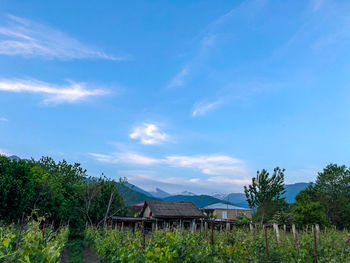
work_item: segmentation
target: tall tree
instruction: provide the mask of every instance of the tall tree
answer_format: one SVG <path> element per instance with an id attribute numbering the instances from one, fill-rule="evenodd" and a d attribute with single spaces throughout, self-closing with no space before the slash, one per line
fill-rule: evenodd
<path id="1" fill-rule="evenodd" d="M 340 166 L 335 164 L 328 164 L 318 175 L 316 182 L 313 187 L 310 187 L 299 193 L 296 200 L 296 205 L 304 206 L 305 203 L 316 202 L 321 205 L 331 223 L 341 228 L 344 227 L 350 227 L 350 169 L 344 165 Z M 305 217 L 304 222 L 309 222 L 313 218 L 306 219 Z M 306 202 L 302 200 L 309 200 Z M 314 209 L 311 209 L 314 213 Z"/>
<path id="2" fill-rule="evenodd" d="M 253 209 L 257 209 L 261 215 L 261 224 L 263 224 L 265 219 L 266 213 L 269 209 L 277 203 L 285 203 L 285 198 L 281 196 L 285 193 L 284 180 L 284 171 L 286 170 L 276 167 L 271 177 L 268 172 L 264 168 L 261 172 L 257 170 L 257 176 L 252 178 L 252 184 L 248 186 L 244 186 L 244 189 L 248 204 Z"/>
<path id="3" fill-rule="evenodd" d="M 321 226 L 325 226 L 329 225 L 329 221 L 327 217 L 325 207 L 319 202 L 317 197 L 317 193 L 315 189 L 311 184 L 307 188 L 298 193 L 295 204 L 292 207 L 292 211 L 294 218 L 294 223 L 299 227 L 303 227 L 307 225 L 319 224 Z"/>

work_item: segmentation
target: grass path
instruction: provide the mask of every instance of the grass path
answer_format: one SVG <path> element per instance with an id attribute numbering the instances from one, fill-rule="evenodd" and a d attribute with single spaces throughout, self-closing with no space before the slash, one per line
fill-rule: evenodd
<path id="1" fill-rule="evenodd" d="M 100 263 L 100 261 L 97 257 L 96 255 L 90 248 L 86 247 L 85 247 L 83 251 L 83 262 L 86 263 Z"/>
<path id="2" fill-rule="evenodd" d="M 100 263 L 100 261 L 96 255 L 85 243 L 85 246 L 82 240 L 75 240 L 69 242 L 68 247 L 63 250 L 62 255 L 62 256 L 59 262 L 62 263 Z"/>

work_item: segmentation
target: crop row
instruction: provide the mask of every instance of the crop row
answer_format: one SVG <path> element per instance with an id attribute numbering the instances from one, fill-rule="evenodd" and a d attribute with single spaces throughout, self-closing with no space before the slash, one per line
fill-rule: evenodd
<path id="1" fill-rule="evenodd" d="M 102 261 L 111 263 L 120 262 L 222 262 L 275 262 L 315 262 L 315 257 L 318 262 L 350 262 L 350 245 L 347 241 L 349 233 L 332 230 L 318 233 L 317 241 L 311 231 L 299 231 L 297 241 L 291 233 L 281 231 L 278 242 L 272 228 L 266 231 L 266 238 L 264 229 L 255 229 L 254 233 L 248 229 L 234 228 L 232 232 L 218 231 L 214 230 L 212 238 L 210 233 L 172 230 L 174 231 L 156 231 L 143 236 L 141 231 L 136 232 L 115 230 L 100 230 L 90 227 L 86 232 L 86 238 L 90 241 L 98 256 Z M 265 246 L 267 240 L 268 252 Z"/>
<path id="2" fill-rule="evenodd" d="M 37 221 L 32 220 L 21 226 L 20 228 L 13 225 L 7 226 L 0 226 L 0 262 L 24 262 L 49 263 L 58 262 L 62 251 L 66 243 L 68 236 L 68 228 L 64 227 L 56 230 L 49 226 L 47 227 L 42 224 L 41 220 Z"/>

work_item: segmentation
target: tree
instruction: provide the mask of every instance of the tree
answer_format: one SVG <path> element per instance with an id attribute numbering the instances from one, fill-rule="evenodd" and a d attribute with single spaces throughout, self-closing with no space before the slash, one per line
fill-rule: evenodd
<path id="1" fill-rule="evenodd" d="M 333 224 L 339 227 L 350 227 L 350 168 L 346 167 L 345 165 L 339 166 L 335 164 L 330 164 L 325 167 L 322 172 L 319 173 L 315 184 L 315 189 L 317 200 L 324 206 L 327 215 Z"/>
<path id="2" fill-rule="evenodd" d="M 325 226 L 329 225 L 329 221 L 327 218 L 326 211 L 324 207 L 321 203 L 317 201 L 317 194 L 315 189 L 311 184 L 307 188 L 297 194 L 296 199 L 296 203 L 292 206 L 292 211 L 294 218 L 294 223 L 299 227 L 303 227 L 307 225 L 318 224 L 321 226 Z"/>
<path id="3" fill-rule="evenodd" d="M 64 160 L 56 163 L 51 157 L 42 157 L 32 169 L 32 172 L 36 181 L 37 188 L 36 191 L 36 198 L 32 208 L 39 209 L 40 213 L 44 213 L 47 219 L 51 221 L 55 221 L 56 224 L 67 222 L 72 219 L 72 211 L 81 205 L 81 197 L 83 189 L 83 184 L 86 177 L 86 170 L 82 168 L 79 163 L 69 164 Z"/>
<path id="4" fill-rule="evenodd" d="M 117 184 L 114 180 L 110 180 L 105 177 L 97 178 L 99 179 L 90 177 L 85 183 L 84 191 L 83 196 L 83 204 L 80 210 L 85 215 L 86 219 L 89 224 L 98 226 L 102 224 L 105 226 L 107 221 L 111 216 L 120 215 L 124 215 L 127 210 L 122 196 L 119 192 L 116 186 Z M 126 179 L 120 179 L 119 184 L 126 184 Z"/>
<path id="5" fill-rule="evenodd" d="M 30 161 L 20 160 L 11 160 L 4 156 L 0 156 L 0 220 L 3 220 L 9 223 L 14 221 L 18 221 L 22 216 L 23 213 L 30 213 L 32 203 L 36 196 L 35 187 L 36 186 L 31 170 L 34 165 L 34 163 Z"/>
<path id="6" fill-rule="evenodd" d="M 329 164 L 319 173 L 315 184 L 308 187 L 297 195 L 295 204 L 293 208 L 293 211 L 296 222 L 300 225 L 314 224 L 317 223 L 322 225 L 326 225 L 330 222 L 340 228 L 346 227 L 350 227 L 350 169 L 345 166 L 346 165 L 339 166 L 335 164 Z"/>
<path id="7" fill-rule="evenodd" d="M 263 225 L 265 218 L 266 214 L 271 207 L 275 204 L 281 201 L 285 203 L 285 198 L 281 196 L 285 193 L 284 180 L 284 171 L 286 170 L 276 167 L 271 177 L 270 177 L 268 172 L 264 168 L 261 172 L 257 171 L 257 176 L 252 178 L 252 184 L 248 186 L 244 186 L 244 189 L 248 204 L 253 209 L 258 209 L 261 218 L 260 220 Z"/>

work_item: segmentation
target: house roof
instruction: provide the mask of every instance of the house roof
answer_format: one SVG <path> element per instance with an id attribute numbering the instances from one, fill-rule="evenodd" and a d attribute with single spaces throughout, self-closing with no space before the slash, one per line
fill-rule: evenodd
<path id="1" fill-rule="evenodd" d="M 142 211 L 142 215 L 148 205 L 152 213 L 152 217 L 157 218 L 202 218 L 204 217 L 203 213 L 199 210 L 193 202 L 174 202 L 166 201 L 150 200 L 146 200 Z"/>
<path id="2" fill-rule="evenodd" d="M 144 204 L 144 202 L 140 203 L 134 204 L 133 205 L 129 205 L 129 207 L 138 208 L 143 208 Z"/>
<path id="3" fill-rule="evenodd" d="M 234 210 L 252 210 L 248 208 L 239 207 L 239 206 L 224 204 L 225 203 L 214 203 L 216 204 L 212 204 L 207 206 L 201 209 L 217 209 Z"/>

